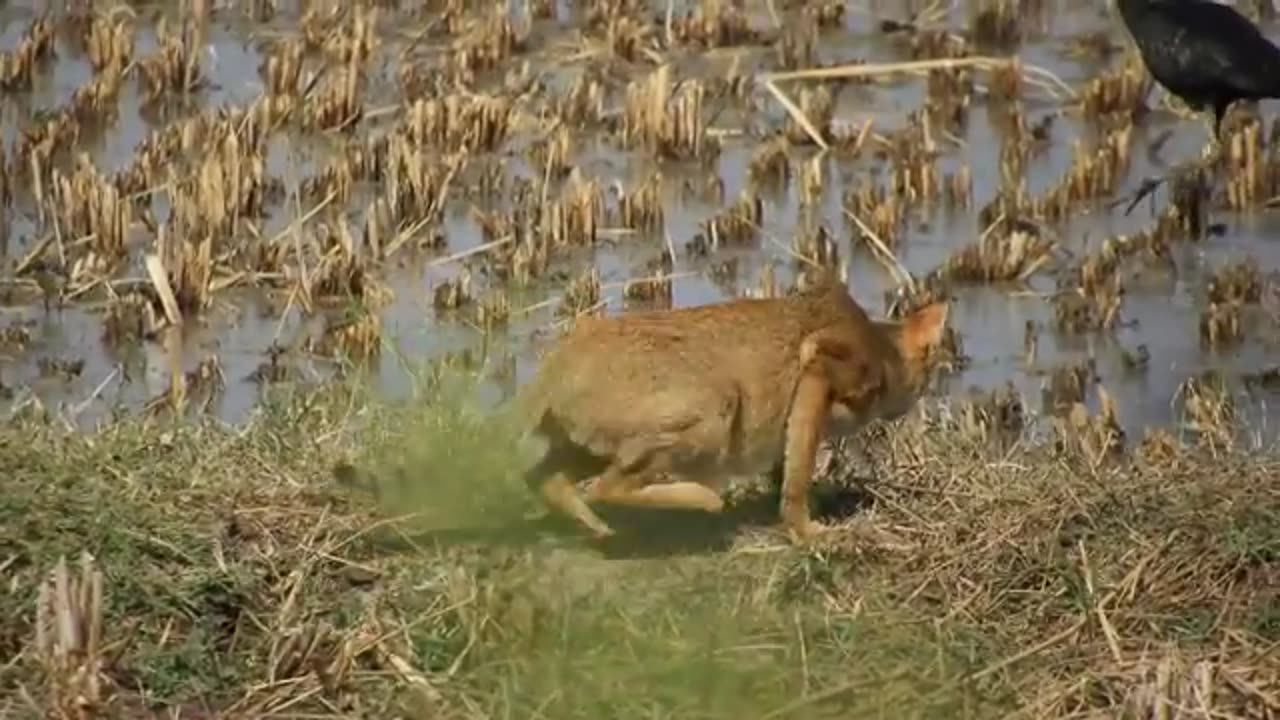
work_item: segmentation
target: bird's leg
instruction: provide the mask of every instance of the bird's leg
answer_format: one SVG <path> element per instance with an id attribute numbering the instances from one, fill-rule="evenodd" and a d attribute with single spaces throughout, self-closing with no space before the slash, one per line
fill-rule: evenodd
<path id="1" fill-rule="evenodd" d="M 1221 124 L 1224 117 L 1227 105 L 1219 103 L 1213 103 L 1211 116 L 1206 116 L 1206 124 L 1210 134 L 1209 141 L 1198 158 L 1177 166 L 1162 176 L 1145 178 L 1131 196 L 1119 198 L 1109 205 L 1113 207 L 1128 201 L 1124 215 L 1129 215 L 1137 204 L 1149 196 L 1173 177 L 1189 172 L 1196 172 L 1205 167 L 1215 165 L 1222 148 L 1220 137 Z"/>
<path id="2" fill-rule="evenodd" d="M 1113 208 L 1122 203 L 1129 201 L 1125 209 L 1125 216 L 1129 215 L 1137 204 L 1155 192 L 1167 179 L 1167 177 L 1158 177 L 1158 178 L 1146 177 L 1131 195 L 1118 198 L 1109 205 L 1109 208 Z"/>
<path id="3" fill-rule="evenodd" d="M 1210 127 L 1211 131 L 1208 154 L 1201 153 L 1204 158 L 1216 156 L 1220 149 L 1222 124 L 1228 110 L 1229 104 L 1220 101 L 1213 104 L 1213 110 L 1212 123 Z"/>

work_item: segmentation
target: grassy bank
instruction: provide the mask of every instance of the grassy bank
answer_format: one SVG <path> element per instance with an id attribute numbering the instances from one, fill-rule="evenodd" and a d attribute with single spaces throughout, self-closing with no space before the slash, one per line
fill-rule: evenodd
<path id="1" fill-rule="evenodd" d="M 791 549 L 770 526 L 774 505 L 767 492 L 716 523 L 695 516 L 616 518 L 632 540 L 597 552 L 549 521 L 526 517 L 538 508 L 516 476 L 506 434 L 469 405 L 465 387 L 401 406 L 378 405 L 354 389 L 295 395 L 275 401 L 247 428 L 231 429 L 208 422 L 126 421 L 91 435 L 70 435 L 51 424 L 27 421 L 0 428 L 0 716 L 43 715 L 229 717 L 685 718 L 774 717 L 1154 717 L 1163 702 L 1199 717 L 1267 717 L 1280 709 L 1280 455 L 1147 443 L 1118 460 L 1096 463 L 1051 443 L 996 450 L 943 423 L 914 418 L 876 440 L 871 480 L 852 482 L 856 462 L 840 457 L 827 475 L 823 505 L 840 527 L 812 549 Z M 349 458 L 382 477 L 376 497 L 339 486 L 330 469 Z M 77 591 L 85 550 L 101 575 L 100 603 L 92 581 Z M 67 588 L 39 590 L 65 556 Z"/>

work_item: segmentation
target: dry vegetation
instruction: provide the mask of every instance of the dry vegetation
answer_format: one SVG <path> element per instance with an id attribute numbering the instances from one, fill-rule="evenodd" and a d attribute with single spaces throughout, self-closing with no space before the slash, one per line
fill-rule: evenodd
<path id="1" fill-rule="evenodd" d="M 1224 435 L 1202 434 L 1188 445 L 1161 431 L 1127 439 L 1110 404 L 1095 418 L 1079 403 L 1045 442 L 1024 431 L 1020 398 L 999 393 L 929 410 L 892 427 L 869 430 L 870 456 L 837 447 L 820 484 L 820 511 L 839 529 L 811 549 L 790 549 L 772 528 L 777 488 L 744 486 L 726 517 L 610 516 L 631 535 L 598 555 L 579 544 L 555 518 L 526 519 L 532 504 L 507 455 L 490 451 L 512 437 L 473 403 L 473 389 L 441 366 L 423 375 L 425 394 L 402 406 L 371 405 L 358 387 L 279 397 L 243 432 L 212 423 L 129 420 L 89 437 L 30 420 L 0 430 L 0 467 L 7 478 L 0 546 L 9 580 L 0 634 L 5 717 L 207 717 L 489 717 L 499 713 L 556 717 L 647 717 L 654 710 L 707 717 L 848 717 L 885 709 L 914 717 L 1155 717 L 1173 707 L 1203 707 L 1202 717 L 1272 718 L 1279 708 L 1280 507 L 1274 455 L 1247 452 Z M 1208 379 L 1187 390 L 1186 411 L 1222 429 L 1231 417 Z M 329 468 L 354 454 L 381 471 L 379 484 L 344 490 L 330 479 Z"/>
<path id="2" fill-rule="evenodd" d="M 1088 220 L 1123 204 L 1136 166 L 1155 164 L 1170 134 L 1151 123 L 1162 102 L 1116 24 L 1073 38 L 1052 33 L 1067 0 L 893 3 L 588 0 L 507 3 L 186 0 L 168 4 L 72 1 L 25 15 L 0 52 L 0 299 L 0 393 L 10 420 L 0 433 L 0 717 L 845 717 L 887 712 L 919 717 L 1280 717 L 1280 516 L 1275 453 L 1259 452 L 1251 398 L 1280 388 L 1276 365 L 1226 371 L 1235 353 L 1273 351 L 1280 336 L 1280 280 L 1244 249 L 1218 254 L 1224 220 L 1274 208 L 1280 195 L 1280 124 L 1250 107 L 1232 111 L 1219 154 L 1176 174 L 1146 220 L 1098 236 Z M 458 369 L 509 392 L 520 359 L 585 314 L 675 305 L 681 282 L 700 277 L 726 296 L 794 293 L 817 268 L 835 269 L 863 300 L 881 292 L 890 317 L 937 298 L 994 294 L 1044 306 L 1004 348 L 966 346 L 963 321 L 951 328 L 937 365 L 945 377 L 991 361 L 1041 386 L 1042 413 L 1030 409 L 1013 383 L 940 405 L 865 439 L 876 452 L 870 479 L 853 481 L 860 456 L 837 447 L 826 466 L 827 508 L 842 527 L 816 549 L 785 548 L 765 528 L 773 501 L 750 500 L 725 519 L 637 519 L 638 552 L 669 553 L 685 542 L 712 550 L 684 558 L 604 560 L 524 516 L 530 501 L 492 427 L 439 385 Z M 361 369 L 395 370 L 406 325 L 473 342 L 407 378 L 418 404 L 388 405 L 360 391 Z M 1175 328 L 1197 361 L 1171 381 L 1158 345 L 1116 337 L 1137 327 L 1165 284 L 1190 288 L 1187 320 Z M 1164 377 L 1179 433 L 1148 429 L 1120 402 L 1127 379 Z M 335 485 L 328 469 L 355 453 L 386 467 L 373 498 Z M 246 429 L 227 429 L 209 418 L 245 391 L 265 403 Z M 1068 84 L 1020 51 L 1044 40 L 1086 78 Z M 411 511 L 428 527 L 505 523 L 505 529 L 412 536 L 388 515 Z M 68 431 L 108 412 L 131 415 L 84 436 Z M 970 128 L 989 119 L 997 145 L 970 146 Z M 247 354 L 226 329 L 258 326 Z M 913 108 L 886 102 L 900 86 L 915 87 Z M 80 346 L 49 340 L 65 318 Z M 913 254 L 922 239 L 942 245 L 942 254 Z M 1088 358 L 1049 349 L 1088 345 Z"/>

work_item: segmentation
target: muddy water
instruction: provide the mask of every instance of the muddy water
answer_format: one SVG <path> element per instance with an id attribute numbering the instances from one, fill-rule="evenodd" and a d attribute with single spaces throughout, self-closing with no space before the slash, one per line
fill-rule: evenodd
<path id="1" fill-rule="evenodd" d="M 1197 326 L 1206 274 L 1225 261 L 1253 258 L 1265 272 L 1280 268 L 1280 214 L 1237 215 L 1216 210 L 1211 218 L 1227 230 L 1200 243 L 1175 245 L 1176 272 L 1157 271 L 1127 287 L 1121 328 L 1109 336 L 1057 337 L 1050 328 L 1053 275 L 1039 272 L 1021 292 L 992 288 L 962 290 L 952 312 L 971 364 L 944 383 L 941 392 L 957 395 L 1014 381 L 1036 410 L 1041 377 L 1026 370 L 1021 359 L 1025 323 L 1040 325 L 1039 364 L 1042 368 L 1093 357 L 1102 380 L 1117 401 L 1126 427 L 1180 422 L 1171 402 L 1180 383 L 1198 370 L 1215 367 L 1239 374 L 1277 362 L 1275 348 L 1253 336 L 1235 353 L 1211 353 L 1200 349 Z M 100 308 L 74 304 L 47 312 L 38 304 L 0 308 L 0 325 L 28 323 L 34 340 L 25 351 L 0 358 L 0 383 L 11 392 L 10 406 L 35 393 L 49 407 L 61 407 L 80 424 L 93 423 L 115 411 L 133 409 L 166 389 L 168 372 L 164 349 L 152 342 L 122 356 L 103 347 Z M 183 352 L 187 369 L 216 352 L 227 381 L 216 411 L 231 423 L 247 419 L 259 397 L 260 387 L 249 379 L 273 343 L 296 346 L 319 327 L 316 318 L 301 318 L 296 309 L 282 315 L 283 301 L 255 290 L 221 293 Z M 398 351 L 383 353 L 377 381 L 389 394 L 404 394 L 410 385 L 400 362 L 480 345 L 480 331 L 432 309 L 431 293 L 436 284 L 457 274 L 460 265 L 404 256 L 390 275 L 396 299 L 383 313 L 383 335 Z M 961 146 L 951 146 L 939 169 L 945 173 L 967 162 L 974 175 L 974 211 L 913 217 L 898 250 L 901 261 L 919 278 L 980 233 L 976 210 L 993 196 L 997 182 L 999 139 L 980 100 L 973 106 Z M 249 24 L 231 9 L 219 13 L 203 59 L 214 86 L 203 94 L 204 105 L 247 104 L 261 92 L 255 38 L 295 31 L 296 11 L 287 2 L 271 24 Z M 1046 19 L 1017 52 L 1025 62 L 1049 69 L 1076 88 L 1106 66 L 1103 61 L 1068 59 L 1063 50 L 1070 36 L 1104 29 L 1119 43 L 1123 33 L 1102 2 L 1047 2 Z M 840 207 L 841 175 L 863 175 L 881 163 L 866 153 L 854 164 L 827 160 L 827 184 L 821 219 L 840 240 L 854 295 L 875 312 L 884 311 L 884 294 L 893 281 L 869 253 L 851 245 Z M 1143 176 L 1198 153 L 1207 138 L 1205 123 L 1159 111 L 1136 129 L 1132 167 L 1124 185 L 1130 191 Z M 761 269 L 771 263 L 785 283 L 795 266 L 785 250 L 801 214 L 794 182 L 791 190 L 765 204 L 765 238 L 756 249 L 722 254 L 713 260 L 738 257 L 738 292 L 756 287 Z M 891 84 L 852 89 L 841 95 L 836 122 L 858 125 L 872 117 L 880 134 L 897 129 L 924 98 L 924 78 L 906 75 Z M 7 97 L 0 109 L 3 142 L 9 148 L 30 111 L 63 103 L 90 77 L 89 65 L 60 42 L 58 59 L 39 77 L 34 92 Z M 821 59 L 884 62 L 910 59 L 878 32 L 867 12 L 898 18 L 914 3 L 849 6 L 847 33 L 820 46 Z M 640 268 L 661 253 L 662 241 L 621 238 L 561 264 L 575 276 L 588 261 L 599 266 L 612 313 L 622 308 L 620 280 L 648 273 Z M 103 171 L 117 171 L 158 121 L 140 114 L 136 82 L 129 80 L 122 93 L 118 121 L 101 138 L 82 147 Z M 1099 205 L 1054 228 L 1067 251 L 1078 255 L 1112 234 L 1136 232 L 1152 222 L 1146 204 L 1127 216 Z M 1068 114 L 1054 124 L 1051 148 L 1028 163 L 1028 191 L 1041 193 L 1069 168 L 1072 140 L 1093 143 L 1092 131 Z M 323 163 L 323 142 L 277 139 L 271 143 L 268 171 L 291 187 Z M 579 166 L 605 184 L 634 181 L 640 160 L 584 137 L 576 150 Z M 674 284 L 675 306 L 715 302 L 727 295 L 707 274 L 710 263 L 679 254 Z M 529 338 L 555 321 L 552 304 L 521 316 L 491 347 L 516 353 L 520 379 L 533 370 Z M 679 249 L 720 206 L 690 199 L 673 186 L 668 193 L 666 231 Z M 557 62 L 554 38 L 574 31 L 542 22 L 531 63 L 545 63 L 548 85 L 558 86 L 591 61 Z M 719 163 L 726 203 L 732 202 L 746 182 L 746 167 L 755 141 L 729 138 Z M 746 68 L 758 67 L 765 50 L 747 48 L 679 59 L 677 75 L 724 72 L 736 53 Z M 394 92 L 394 61 L 402 42 L 390 37 L 381 49 L 369 108 L 391 107 L 404 100 Z M 12 268 L 32 244 L 33 220 L 16 211 L 7 217 L 10 238 L 0 278 L 12 283 Z M 32 17 L 32 3 L 12 2 L 0 7 L 0 50 L 13 48 Z M 481 233 L 458 202 L 445 223 L 450 254 L 479 244 Z M 726 111 L 714 127 L 732 132 L 781 121 L 782 109 L 766 99 L 757 118 Z M 71 381 L 40 376 L 40 358 L 84 359 L 83 371 Z M 1032 87 L 1023 102 L 1030 123 L 1055 111 L 1058 102 Z M 1120 352 L 1142 344 L 1150 350 L 1151 363 L 1142 374 L 1125 370 Z M 305 378 L 321 379 L 333 368 L 327 360 L 298 354 L 292 360 Z M 545 282 L 512 300 L 514 308 L 556 297 L 558 285 Z M 156 47 L 150 21 L 138 22 L 136 58 Z M 1265 396 L 1250 400 L 1259 434 L 1271 436 Z M 1166 127 L 1175 133 L 1154 159 L 1143 148 Z M 282 209 L 262 231 L 269 236 L 285 227 L 294 214 Z M 958 3 L 944 22 L 958 29 L 967 23 L 965 3 Z M 358 197 L 348 209 L 351 226 L 358 227 L 367 200 Z M 760 3 L 749 3 L 756 26 L 769 27 L 771 20 Z M 390 113 L 360 132 L 379 132 L 394 116 Z M 663 174 L 678 181 L 681 169 L 668 167 Z M 167 209 L 159 198 L 156 218 L 163 222 Z M 128 276 L 144 276 L 136 262 Z M 1264 115 L 1280 109 L 1267 102 Z M 525 172 L 516 160 L 510 171 Z"/>

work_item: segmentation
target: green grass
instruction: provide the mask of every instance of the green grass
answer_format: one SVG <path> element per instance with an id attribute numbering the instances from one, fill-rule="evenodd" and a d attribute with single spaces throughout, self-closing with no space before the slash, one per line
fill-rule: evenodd
<path id="1" fill-rule="evenodd" d="M 943 426 L 906 422 L 875 443 L 882 472 L 866 485 L 874 501 L 813 549 L 791 548 L 765 523 L 735 528 L 727 543 L 609 558 L 554 525 L 525 517 L 538 507 L 518 476 L 521 454 L 510 431 L 492 421 L 468 384 L 428 384 L 412 402 L 381 405 L 357 387 L 277 398 L 246 430 L 206 422 L 126 421 L 90 435 L 73 435 L 33 422 L 0 428 L 0 559 L 5 581 L 0 604 L 0 716 L 38 717 L 65 706 L 71 674 L 45 664 L 34 639 L 39 583 L 65 555 L 74 570 L 86 550 L 104 575 L 100 654 L 104 716 L 135 717 L 145 708 L 214 709 L 229 716 L 616 718 L 847 717 L 924 718 L 1050 717 L 1090 710 L 1114 717 L 1147 708 L 1153 661 L 1173 668 L 1160 693 L 1183 698 L 1196 661 L 1214 664 L 1219 707 L 1256 710 L 1280 680 L 1264 660 L 1278 643 L 1275 457 L 1240 452 L 1207 460 L 1191 448 L 1158 465 L 1126 461 L 1093 474 L 1071 458 L 1028 447 L 1013 465 Z M 710 520 L 687 515 L 629 526 L 633 551 Z M 339 487 L 330 469 L 347 459 L 372 472 L 377 495 Z M 836 476 L 824 488 L 849 485 Z"/>
<path id="2" fill-rule="evenodd" d="M 529 458 L 528 448 L 519 442 L 518 433 L 482 400 L 471 377 L 458 373 L 437 374 L 422 370 L 418 389 L 409 397 L 393 404 L 364 403 L 360 423 L 365 429 L 353 458 L 357 468 L 374 478 L 380 504 L 390 512 L 400 509 L 414 514 L 407 521 L 422 529 L 452 526 L 504 526 L 540 509 L 520 476 L 520 469 Z"/>

